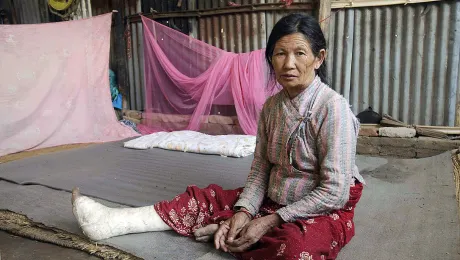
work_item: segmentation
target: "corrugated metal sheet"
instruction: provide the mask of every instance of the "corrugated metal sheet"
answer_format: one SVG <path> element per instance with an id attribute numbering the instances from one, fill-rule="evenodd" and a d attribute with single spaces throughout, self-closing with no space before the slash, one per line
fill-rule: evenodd
<path id="1" fill-rule="evenodd" d="M 355 114 L 370 106 L 376 111 L 389 114 L 409 124 L 444 125 L 453 126 L 455 122 L 455 111 L 460 82 L 460 1 L 444 1 L 426 4 L 401 5 L 386 7 L 344 9 L 336 11 L 331 17 L 330 24 L 328 65 L 333 88 L 343 94 L 351 102 Z"/>
<path id="2" fill-rule="evenodd" d="M 170 27 L 174 28 L 222 49 L 238 53 L 247 52 L 258 49 L 265 48 L 268 35 L 276 21 L 289 12 L 283 11 L 277 12 L 265 12 L 234 14 L 197 18 L 185 19 L 162 19 L 158 21 Z M 130 109 L 143 110 L 144 108 L 143 42 L 142 27 L 142 23 L 132 23 L 130 26 L 130 37 L 131 47 L 129 50 L 128 64 L 130 91 Z M 178 1 L 170 1 L 148 0 L 142 1 L 138 0 L 136 6 L 132 5 L 126 7 L 126 15 L 135 14 L 141 12 L 150 12 L 150 9 L 160 12 L 165 12 L 190 9 L 188 10 L 218 8 L 227 7 L 229 1 L 217 0 L 200 0 L 196 1 L 190 0 L 183 0 L 180 7 L 177 6 Z M 238 0 L 234 3 L 244 5 L 262 3 L 279 3 L 279 0 Z M 293 2 L 311 2 L 307 0 Z M 311 9 L 306 12 L 311 14 Z"/>
<path id="3" fill-rule="evenodd" d="M 127 47 L 128 51 L 128 70 L 130 91 L 129 98 L 129 105 L 130 109 L 139 110 L 144 110 L 144 66 L 143 43 L 143 34 L 142 23 L 138 23 L 128 23 L 129 31 Z M 133 1 L 125 1 L 125 14 L 128 15 L 139 13 L 142 11 L 141 0 L 136 0 L 135 3 L 130 3 Z"/>
<path id="4" fill-rule="evenodd" d="M 91 0 L 80 0 L 73 19 L 74 20 L 82 19 L 92 17 L 92 13 Z"/>
<path id="5" fill-rule="evenodd" d="M 196 26 L 199 28 L 195 31 L 192 27 L 192 35 L 203 41 L 225 50 L 238 53 L 247 52 L 258 49 L 265 48 L 269 34 L 275 23 L 282 17 L 293 11 L 282 11 L 268 12 L 243 13 L 239 14 L 231 14 L 208 17 L 204 17 L 196 19 Z M 229 1 L 215 0 L 198 0 L 195 8 L 200 9 L 206 9 L 227 7 Z M 278 3 L 281 1 L 275 0 L 238 0 L 233 3 L 244 5 L 266 3 Z M 306 0 L 304 1 L 293 1 L 296 2 L 311 2 Z M 306 10 L 306 13 L 311 14 L 311 10 Z M 194 9 L 192 6 L 190 9 Z"/>
<path id="6" fill-rule="evenodd" d="M 14 0 L 13 5 L 18 19 L 18 23 L 25 24 L 35 24 L 49 22 L 49 18 L 47 0 Z"/>
<path id="7" fill-rule="evenodd" d="M 222 15 L 209 17 L 205 17 L 197 19 L 198 31 L 198 38 L 201 40 L 220 48 L 228 51 L 240 53 L 262 48 L 265 46 L 266 32 L 266 20 L 264 11 L 250 14 L 248 13 Z M 214 0 L 210 1 L 198 1 L 197 9 L 205 9 L 227 7 L 227 1 Z M 237 4 L 251 4 L 264 3 L 264 0 L 248 0 L 240 1 L 233 1 Z"/>
<path id="8" fill-rule="evenodd" d="M 151 11 L 160 13 L 164 13 L 176 11 L 183 11 L 188 10 L 189 3 L 194 3 L 196 0 L 171 0 L 167 1 L 159 0 L 142 0 L 142 13 L 150 13 Z M 161 19 L 155 20 L 162 24 L 180 31 L 185 34 L 189 34 L 189 20 L 186 18 L 174 18 L 170 19 Z"/>
<path id="9" fill-rule="evenodd" d="M 293 12 L 293 11 L 280 11 L 278 12 L 267 12 L 266 17 L 266 37 L 265 41 L 263 45 L 265 48 L 266 41 L 268 41 L 268 38 L 273 27 L 282 17 L 287 15 Z M 306 14 L 311 15 L 315 15 L 313 10 L 304 10 L 303 13 Z M 276 3 L 281 2 L 278 0 L 266 0 L 267 3 Z M 305 2 L 311 2 L 307 0 L 296 0 L 292 2 L 300 2 L 298 3 Z M 296 12 L 298 12 L 299 11 L 294 11 Z"/>
<path id="10" fill-rule="evenodd" d="M 142 22 L 130 23 L 128 39 L 128 69 L 130 90 L 129 105 L 130 109 L 139 110 L 143 110 L 144 108 L 145 97 L 144 92 L 144 66 L 143 43 L 143 35 Z M 187 10 L 190 2 L 195 2 L 192 0 L 182 0 L 179 6 L 177 0 L 173 1 L 155 0 L 127 0 L 125 3 L 125 15 L 127 16 L 143 12 L 146 13 L 150 13 L 151 11 L 164 13 L 174 11 Z M 187 34 L 189 33 L 189 20 L 184 18 L 176 18 L 172 19 L 160 19 L 156 21 Z"/>

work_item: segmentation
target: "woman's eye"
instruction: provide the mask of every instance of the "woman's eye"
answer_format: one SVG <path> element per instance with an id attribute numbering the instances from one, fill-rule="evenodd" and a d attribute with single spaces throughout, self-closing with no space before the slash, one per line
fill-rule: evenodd
<path id="1" fill-rule="evenodd" d="M 302 56 L 306 54 L 303 52 L 297 52 L 297 55 Z"/>
<path id="2" fill-rule="evenodd" d="M 279 56 L 281 56 L 285 54 L 283 53 L 277 53 L 274 55 Z"/>

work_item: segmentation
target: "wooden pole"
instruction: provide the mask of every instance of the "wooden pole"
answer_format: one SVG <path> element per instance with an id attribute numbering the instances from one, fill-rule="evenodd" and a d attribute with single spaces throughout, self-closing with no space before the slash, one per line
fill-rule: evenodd
<path id="1" fill-rule="evenodd" d="M 403 4 L 404 5 L 411 4 L 424 3 L 441 1 L 443 0 L 387 0 L 383 1 L 379 0 L 334 0 L 332 4 L 332 8 L 334 9 L 343 8 L 354 8 L 363 7 L 382 6 L 399 5 Z"/>
<path id="2" fill-rule="evenodd" d="M 317 16 L 320 23 L 321 28 L 326 39 L 326 43 L 328 41 L 328 37 L 329 33 L 328 30 L 328 26 L 330 21 L 331 9 L 331 0 L 317 0 L 319 1 L 318 8 L 318 14 Z"/>
<path id="3" fill-rule="evenodd" d="M 459 127 L 460 127 L 460 86 L 457 86 L 456 100 L 455 113 L 455 117 L 454 126 Z"/>
<path id="4" fill-rule="evenodd" d="M 455 117 L 455 125 L 453 126 L 459 127 L 460 125 L 460 103 L 458 102 L 457 102 L 456 106 Z M 458 98 L 456 99 L 458 100 Z"/>
<path id="5" fill-rule="evenodd" d="M 211 16 L 215 16 L 231 14 L 246 13 L 264 12 L 275 11 L 273 12 L 282 11 L 298 11 L 313 10 L 315 4 L 313 0 L 305 2 L 297 2 L 293 3 L 289 6 L 287 6 L 283 3 L 265 3 L 253 4 L 230 7 L 216 8 L 200 10 L 172 11 L 174 12 L 159 13 L 141 14 L 147 17 L 153 19 L 180 18 L 204 17 Z M 135 14 L 127 17 L 128 20 L 132 23 L 141 22 L 140 14 Z"/>

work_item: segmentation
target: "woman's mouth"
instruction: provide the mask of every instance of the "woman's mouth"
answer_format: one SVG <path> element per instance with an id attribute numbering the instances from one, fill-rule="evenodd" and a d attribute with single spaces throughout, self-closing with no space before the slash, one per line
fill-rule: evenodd
<path id="1" fill-rule="evenodd" d="M 293 79 L 297 78 L 297 76 L 290 74 L 285 74 L 281 75 L 282 78 L 287 79 L 290 80 L 288 79 Z"/>

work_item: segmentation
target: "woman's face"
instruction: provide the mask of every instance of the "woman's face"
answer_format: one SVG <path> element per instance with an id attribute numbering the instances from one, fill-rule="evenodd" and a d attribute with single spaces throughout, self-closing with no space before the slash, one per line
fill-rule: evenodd
<path id="1" fill-rule="evenodd" d="M 272 63 L 277 80 L 288 92 L 291 98 L 295 97 L 307 87 L 309 86 L 315 77 L 315 69 L 318 69 L 321 65 L 325 56 L 325 51 L 323 48 L 317 57 L 314 56 L 310 47 L 310 44 L 301 33 L 294 33 L 283 37 L 276 42 L 272 58 Z"/>

